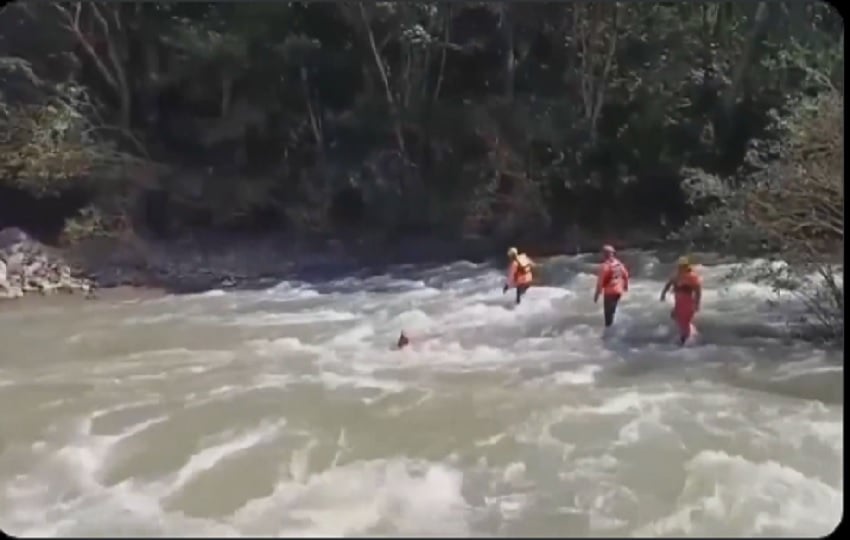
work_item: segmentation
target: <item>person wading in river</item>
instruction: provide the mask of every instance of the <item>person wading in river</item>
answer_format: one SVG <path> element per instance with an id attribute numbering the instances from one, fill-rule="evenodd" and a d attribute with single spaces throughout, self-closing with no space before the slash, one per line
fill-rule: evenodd
<path id="1" fill-rule="evenodd" d="M 519 305 L 524 295 L 532 284 L 533 279 L 532 270 L 536 264 L 524 253 L 520 253 L 514 246 L 508 249 L 507 255 L 510 262 L 509 265 L 506 282 L 503 288 L 503 295 L 511 288 L 516 288 L 516 304 Z"/>
<path id="2" fill-rule="evenodd" d="M 603 260 L 599 268 L 594 298 L 594 303 L 598 302 L 599 296 L 603 295 L 603 306 L 604 324 L 607 329 L 613 324 L 618 304 L 623 294 L 629 290 L 629 272 L 623 263 L 615 257 L 615 249 L 608 244 L 602 247 Z"/>
<path id="3" fill-rule="evenodd" d="M 676 274 L 667 281 L 661 293 L 660 300 L 665 301 L 667 292 L 672 288 L 674 292 L 674 307 L 671 313 L 671 318 L 675 321 L 678 328 L 680 344 L 685 345 L 689 338 L 696 333 L 696 329 L 692 323 L 696 313 L 700 310 L 702 294 L 702 279 L 697 273 L 688 257 L 683 256 L 678 259 Z"/>

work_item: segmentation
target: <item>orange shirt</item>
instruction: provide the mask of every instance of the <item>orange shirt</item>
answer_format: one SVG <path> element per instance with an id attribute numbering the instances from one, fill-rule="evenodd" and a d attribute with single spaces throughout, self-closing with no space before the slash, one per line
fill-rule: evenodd
<path id="1" fill-rule="evenodd" d="M 508 284 L 512 286 L 523 285 L 531 284 L 533 278 L 531 269 L 534 262 L 524 254 L 519 254 L 516 259 L 511 262 L 508 269 L 507 280 Z"/>
<path id="2" fill-rule="evenodd" d="M 627 269 L 623 263 L 614 257 L 605 261 L 600 265 L 597 280 L 597 284 L 596 288 L 597 294 L 601 292 L 606 296 L 621 295 L 628 290 L 629 280 L 629 274 Z"/>

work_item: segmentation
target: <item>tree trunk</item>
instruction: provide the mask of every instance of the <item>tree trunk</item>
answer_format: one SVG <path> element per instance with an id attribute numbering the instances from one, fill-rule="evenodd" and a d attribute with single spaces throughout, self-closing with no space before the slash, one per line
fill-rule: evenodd
<path id="1" fill-rule="evenodd" d="M 609 47 L 604 60 L 604 64 L 599 78 L 597 79 L 590 127 L 590 136 L 591 142 L 595 142 L 597 137 L 597 128 L 598 122 L 605 100 L 607 85 L 610 73 L 617 50 L 619 30 L 618 23 L 619 7 L 617 3 L 614 3 L 612 17 L 612 34 L 609 40 Z"/>
<path id="2" fill-rule="evenodd" d="M 144 85 L 140 92 L 144 105 L 144 116 L 146 123 L 150 126 L 154 126 L 158 125 L 160 118 L 157 100 L 157 88 L 160 77 L 160 60 L 158 46 L 158 42 L 144 40 L 141 44 L 144 56 L 144 68 L 145 75 L 142 80 Z"/>
<path id="3" fill-rule="evenodd" d="M 438 101 L 441 89 L 445 69 L 448 46 L 450 39 L 450 32 L 453 12 L 451 3 L 447 5 L 448 12 L 446 16 L 444 32 L 444 43 L 442 49 L 440 62 L 435 90 L 432 95 L 432 103 Z"/>
<path id="4" fill-rule="evenodd" d="M 122 53 L 126 51 L 126 44 L 117 40 L 124 39 L 120 16 L 118 12 L 120 4 L 112 4 L 102 5 L 95 2 L 78 2 L 67 8 L 57 3 L 53 5 L 65 22 L 64 26 L 77 40 L 94 64 L 100 74 L 112 90 L 119 102 L 119 126 L 126 130 L 130 127 L 132 108 L 132 92 L 127 79 Z M 80 26 L 84 5 L 89 7 L 92 17 L 97 24 L 107 47 L 107 54 L 105 59 L 100 56 Z M 108 21 L 105 13 L 111 16 L 112 22 Z M 113 34 L 112 29 L 117 31 L 117 35 Z"/>
<path id="5" fill-rule="evenodd" d="M 452 18 L 452 7 L 450 3 L 447 6 L 447 12 L 444 19 L 443 41 L 436 81 L 432 94 L 426 98 L 422 121 L 424 129 L 420 151 L 420 166 L 423 176 L 427 178 L 431 168 L 431 153 L 432 145 L 433 119 L 432 112 L 436 103 L 439 99 L 445 68 Z M 424 79 L 428 81 L 428 66 L 426 65 Z M 427 89 L 428 83 L 423 85 Z"/>
<path id="6" fill-rule="evenodd" d="M 573 7 L 573 31 L 577 39 L 577 52 L 579 56 L 580 80 L 584 117 L 587 122 L 588 136 L 591 144 L 595 143 L 597 136 L 597 126 L 605 99 L 608 81 L 616 55 L 619 32 L 619 7 L 615 2 L 611 16 L 611 28 L 604 28 L 601 21 L 605 13 L 592 11 L 605 9 L 603 4 L 585 6 L 582 10 L 585 16 L 584 22 L 577 5 Z M 610 34 L 606 43 L 602 36 L 606 33 Z"/>
<path id="7" fill-rule="evenodd" d="M 131 127 L 132 119 L 132 94 L 125 82 L 119 90 L 120 94 L 119 125 L 126 130 Z"/>
<path id="8" fill-rule="evenodd" d="M 724 97 L 723 104 L 726 116 L 731 117 L 737 98 L 741 93 L 748 70 L 757 60 L 760 53 L 760 46 L 768 22 L 769 8 L 767 2 L 761 1 L 757 6 L 753 25 L 750 32 L 741 58 L 734 70 L 731 84 Z"/>
<path id="9" fill-rule="evenodd" d="M 120 102 L 120 126 L 127 131 L 131 126 L 132 103 L 132 93 L 127 76 L 124 63 L 126 50 L 125 37 L 119 12 L 121 4 L 102 5 L 92 2 L 91 6 L 94 16 L 100 25 L 107 45 L 108 56 L 114 71 L 117 84 L 115 89 L 119 96 Z M 107 21 L 107 15 L 111 15 L 112 22 Z"/>
<path id="10" fill-rule="evenodd" d="M 359 9 L 375 64 L 381 78 L 385 91 L 385 95 L 395 126 L 395 134 L 399 150 L 402 156 L 406 156 L 406 151 L 400 114 L 396 101 L 394 97 L 384 64 L 376 44 L 373 30 L 363 4 L 361 2 Z"/>
<path id="11" fill-rule="evenodd" d="M 412 46 L 406 45 L 404 54 L 405 62 L 404 74 L 402 79 L 401 100 L 401 108 L 407 110 L 410 104 L 410 99 L 412 87 L 412 76 L 415 52 Z"/>
<path id="12" fill-rule="evenodd" d="M 300 71 L 303 90 L 311 128 L 313 132 L 318 152 L 321 156 L 324 152 L 324 143 L 323 132 L 321 122 L 316 114 L 313 106 L 307 69 L 306 67 L 302 67 Z"/>
<path id="13" fill-rule="evenodd" d="M 512 4 L 506 2 L 502 4 L 501 11 L 501 21 L 504 40 L 505 51 L 504 60 L 504 96 L 508 102 L 512 102 L 514 98 L 515 84 L 516 60 L 514 49 L 515 49 L 515 31 L 512 14 Z"/>
<path id="14" fill-rule="evenodd" d="M 228 73 L 223 73 L 221 81 L 221 93 L 220 116 L 223 120 L 229 113 L 232 100 L 232 95 L 234 82 L 234 78 Z"/>

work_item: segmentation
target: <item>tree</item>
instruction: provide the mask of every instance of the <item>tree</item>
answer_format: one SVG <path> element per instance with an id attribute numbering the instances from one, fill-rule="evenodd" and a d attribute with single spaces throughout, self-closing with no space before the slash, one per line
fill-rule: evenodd
<path id="1" fill-rule="evenodd" d="M 402 3 L 125 4 L 20 2 L 0 17 L 0 57 L 24 59 L 41 80 L 84 88 L 100 141 L 168 165 L 155 175 L 154 187 L 176 220 L 192 226 L 235 226 L 250 223 L 323 223 L 340 192 L 357 192 L 371 226 L 398 231 L 409 225 L 458 234 L 471 222 L 476 230 L 513 236 L 535 227 L 537 236 L 560 235 L 564 229 L 677 229 L 690 217 L 705 224 L 715 218 L 721 227 L 700 227 L 702 242 L 714 241 L 737 220 L 717 217 L 722 213 L 744 215 L 744 197 L 736 196 L 754 188 L 761 171 L 778 158 L 783 127 L 803 96 L 815 95 L 842 81 L 843 25 L 826 6 L 786 2 L 754 4 L 618 3 L 590 6 L 574 4 Z M 772 244 L 759 233 L 742 243 L 762 250 Z M 27 27 L 7 17 L 26 11 L 34 15 Z"/>

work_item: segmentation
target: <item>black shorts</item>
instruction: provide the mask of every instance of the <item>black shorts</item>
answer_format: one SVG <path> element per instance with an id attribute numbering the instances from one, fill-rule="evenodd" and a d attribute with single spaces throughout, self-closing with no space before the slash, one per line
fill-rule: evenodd
<path id="1" fill-rule="evenodd" d="M 604 321 L 606 327 L 611 326 L 613 323 L 618 303 L 621 297 L 620 295 L 605 295 L 603 298 L 603 303 Z"/>

